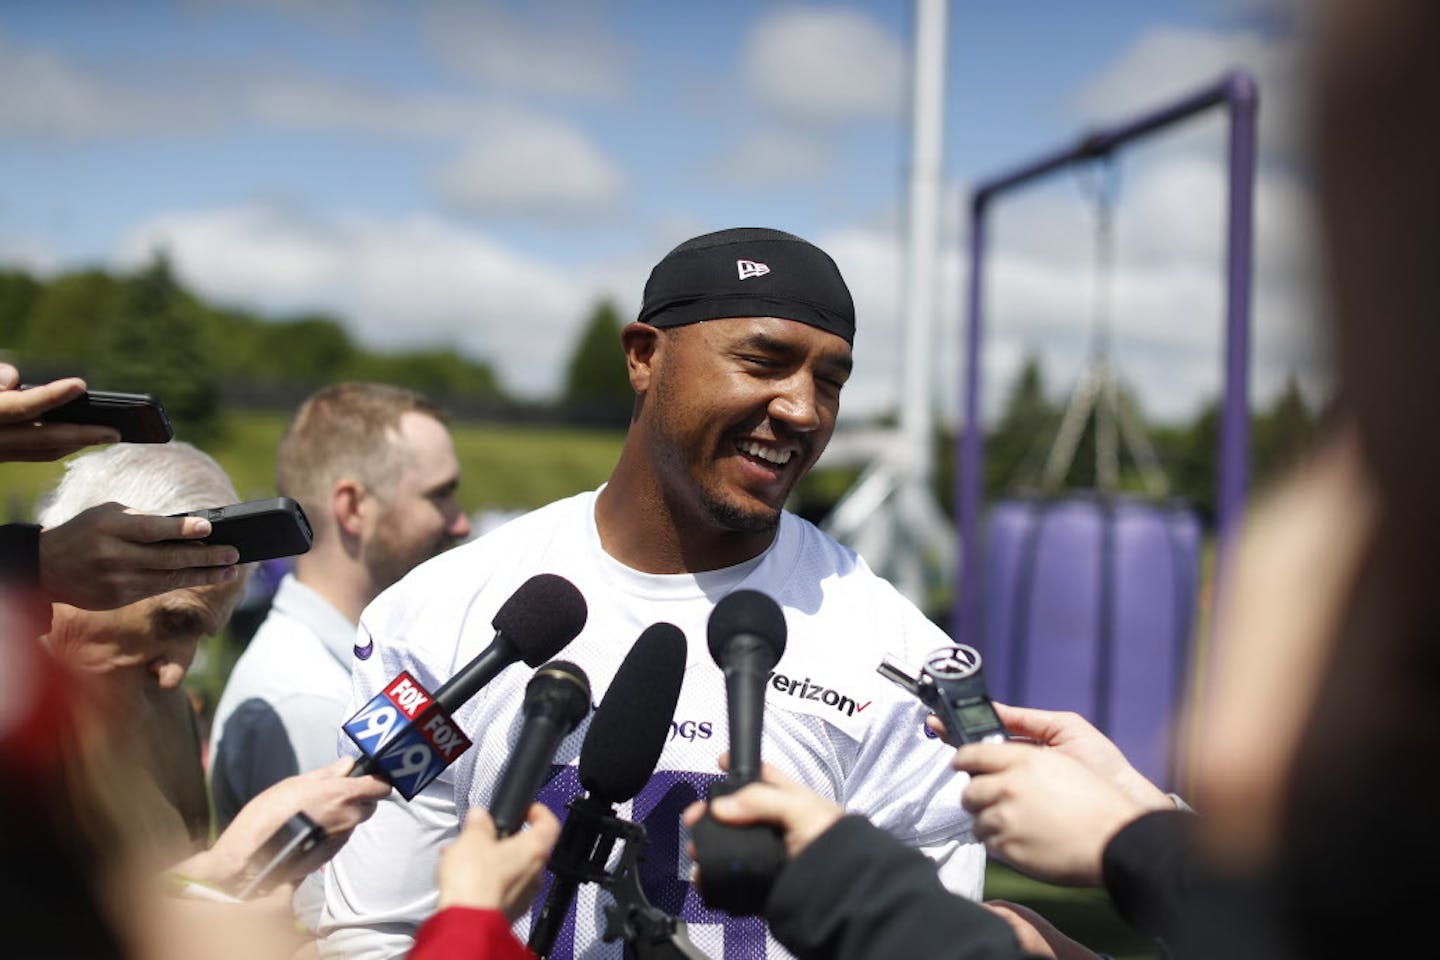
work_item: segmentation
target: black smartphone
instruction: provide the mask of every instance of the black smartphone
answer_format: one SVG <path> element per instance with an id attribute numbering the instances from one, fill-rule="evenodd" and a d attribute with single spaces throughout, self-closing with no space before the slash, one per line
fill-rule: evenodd
<path id="1" fill-rule="evenodd" d="M 67 423 L 108 426 L 119 430 L 121 442 L 136 443 L 165 443 L 173 438 L 173 430 L 160 400 L 152 395 L 106 391 L 88 390 L 72 400 L 41 414 L 39 418 L 42 422 Z"/>
<path id="2" fill-rule="evenodd" d="M 290 817 L 266 842 L 251 860 L 250 866 L 255 871 L 253 877 L 236 893 L 239 900 L 247 900 L 254 895 L 266 891 L 275 879 L 283 879 L 283 873 L 326 838 L 326 832 L 316 822 L 303 812 L 298 812 Z"/>
<path id="3" fill-rule="evenodd" d="M 239 551 L 239 562 L 251 562 L 301 554 L 309 550 L 313 540 L 313 532 L 303 510 L 295 500 L 287 497 L 276 497 L 213 508 L 190 511 L 172 516 L 197 516 L 210 520 L 212 533 L 198 543 L 234 545 Z"/>

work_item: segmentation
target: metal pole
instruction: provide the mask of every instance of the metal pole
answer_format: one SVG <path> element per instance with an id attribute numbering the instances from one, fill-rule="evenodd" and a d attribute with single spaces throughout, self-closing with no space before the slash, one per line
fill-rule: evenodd
<path id="1" fill-rule="evenodd" d="M 1243 510 L 1248 473 L 1249 404 L 1248 386 L 1250 346 L 1253 194 L 1256 116 L 1259 95 L 1254 80 L 1248 74 L 1234 73 L 1225 81 L 1232 119 L 1229 146 L 1229 201 L 1226 260 L 1227 278 L 1225 352 L 1225 383 L 1220 444 L 1220 473 L 1217 498 L 1217 526 L 1222 556 Z"/>
<path id="2" fill-rule="evenodd" d="M 931 483 L 934 473 L 934 435 L 933 388 L 936 275 L 943 133 L 945 61 L 947 30 L 947 0 L 916 0 L 915 53 L 912 98 L 912 144 L 909 180 L 907 258 L 904 303 L 905 342 L 899 422 L 904 460 L 900 465 L 894 519 L 902 533 L 899 555 L 894 558 L 896 587 L 918 602 L 925 592 L 924 559 L 920 554 L 923 539 L 914 535 L 914 528 L 933 520 Z"/>
<path id="3" fill-rule="evenodd" d="M 978 639 L 979 585 L 974 574 L 979 572 L 979 521 L 983 458 L 983 446 L 980 401 L 980 362 L 983 316 L 982 266 L 985 243 L 985 208 L 988 194 L 976 193 L 971 203 L 969 222 L 969 266 L 967 282 L 967 319 L 963 433 L 959 447 L 955 496 L 961 536 L 961 561 L 957 566 L 956 601 L 952 616 L 952 636 L 958 641 L 974 646 Z"/>
<path id="4" fill-rule="evenodd" d="M 933 416 L 931 390 L 934 357 L 935 269 L 937 254 L 943 131 L 946 18 L 946 0 L 916 0 L 915 49 L 916 53 L 912 113 L 912 154 L 910 168 L 906 282 L 904 291 L 906 344 L 900 422 L 913 468 L 910 476 L 927 482 L 932 473 Z"/>

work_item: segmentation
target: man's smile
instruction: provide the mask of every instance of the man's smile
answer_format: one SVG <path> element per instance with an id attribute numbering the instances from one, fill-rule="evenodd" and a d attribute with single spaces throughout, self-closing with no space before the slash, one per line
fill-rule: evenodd
<path id="1" fill-rule="evenodd" d="M 777 466 L 783 466 L 790 461 L 795 452 L 793 449 L 770 446 L 753 439 L 744 439 L 737 442 L 736 446 L 743 453 Z"/>

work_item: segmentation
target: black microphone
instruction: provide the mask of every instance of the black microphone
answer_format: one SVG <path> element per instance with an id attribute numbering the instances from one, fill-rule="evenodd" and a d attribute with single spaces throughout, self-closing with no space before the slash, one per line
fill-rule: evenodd
<path id="1" fill-rule="evenodd" d="M 580 633 L 586 623 L 588 611 L 584 597 L 570 581 L 558 575 L 545 573 L 533 576 L 523 583 L 502 606 L 491 621 L 496 633 L 492 643 L 435 692 L 435 701 L 445 710 L 452 713 L 505 668 L 520 659 L 532 667 L 537 667 L 553 657 Z"/>
<path id="2" fill-rule="evenodd" d="M 553 661 L 542 666 L 527 684 L 522 709 L 524 719 L 517 743 L 500 775 L 489 809 L 500 838 L 514 834 L 524 822 L 526 812 L 537 794 L 560 743 L 589 712 L 591 703 L 588 679 L 580 667 L 565 661 Z"/>
<path id="3" fill-rule="evenodd" d="M 764 687 L 771 671 L 782 655 L 786 644 L 786 625 L 779 605 L 767 595 L 753 590 L 740 590 L 728 594 L 717 603 L 708 621 L 707 638 L 711 655 L 725 673 L 730 745 L 730 780 L 739 786 L 759 779 Z"/>
<path id="4" fill-rule="evenodd" d="M 529 578 L 504 602 L 491 621 L 496 632 L 491 644 L 436 690 L 432 705 L 448 718 L 505 668 L 520 660 L 534 668 L 555 656 L 579 634 L 587 621 L 588 610 L 583 596 L 567 578 L 543 572 Z M 367 748 L 368 739 L 352 737 L 366 754 L 359 759 L 347 776 L 355 777 L 373 774 L 385 776 L 381 763 Z M 369 705 L 347 724 L 347 731 L 370 709 Z"/>
<path id="5" fill-rule="evenodd" d="M 760 777 L 764 685 L 786 646 L 786 626 L 781 608 L 769 596 L 754 590 L 737 590 L 719 600 L 707 624 L 708 647 L 725 675 L 730 744 L 729 776 L 709 790 L 710 799 L 732 792 Z M 706 905 L 738 916 L 760 913 L 785 857 L 781 833 L 765 823 L 745 827 L 725 826 L 707 814 L 693 828 L 701 897 Z"/>
<path id="6" fill-rule="evenodd" d="M 588 795 L 573 802 L 547 866 L 554 878 L 530 933 L 527 947 L 539 957 L 548 957 L 580 883 L 604 880 L 606 864 L 619 832 L 608 826 L 614 822 L 614 805 L 632 799 L 651 777 L 669 734 L 685 671 L 687 641 L 682 631 L 670 623 L 658 622 L 645 629 L 625 657 L 591 721 L 579 754 L 578 775 Z"/>

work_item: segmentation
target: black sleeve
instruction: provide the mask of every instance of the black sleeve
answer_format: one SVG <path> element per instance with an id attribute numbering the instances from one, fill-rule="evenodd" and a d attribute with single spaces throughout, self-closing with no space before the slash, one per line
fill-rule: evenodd
<path id="1" fill-rule="evenodd" d="M 975 904 L 949 893 L 940 882 L 933 862 L 859 816 L 847 816 L 838 821 L 784 868 L 772 892 L 765 911 L 775 937 L 801 960 L 891 960 L 902 957 L 923 957 L 927 960 L 1015 960 L 1023 955 L 1007 923 Z"/>
<path id="2" fill-rule="evenodd" d="M 1280 925 L 1277 908 L 1281 902 L 1269 876 L 1222 873 L 1197 854 L 1194 839 L 1195 815 L 1176 811 L 1158 811 L 1142 816 L 1122 829 L 1107 845 L 1102 860 L 1103 882 L 1119 913 L 1137 929 L 1160 939 L 1173 960 L 1208 960 L 1215 957 L 1239 960 L 1284 960 L 1295 956 L 1290 939 Z"/>
<path id="3" fill-rule="evenodd" d="M 0 583 L 18 587 L 34 587 L 39 585 L 39 536 L 42 528 L 37 524 L 27 523 L 0 524 Z"/>
<path id="4" fill-rule="evenodd" d="M 12 629 L 16 635 L 38 637 L 48 632 L 50 626 L 51 604 L 40 587 L 39 560 L 40 525 L 31 523 L 0 524 L 0 589 L 6 590 Z"/>
<path id="5" fill-rule="evenodd" d="M 1136 929 L 1153 936 L 1174 937 L 1183 927 L 1187 910 L 1192 909 L 1193 888 L 1196 878 L 1193 874 L 1191 832 L 1195 816 L 1179 811 L 1157 811 L 1141 816 L 1120 830 L 1105 848 L 1102 860 L 1102 873 L 1104 885 L 1121 916 Z"/>

